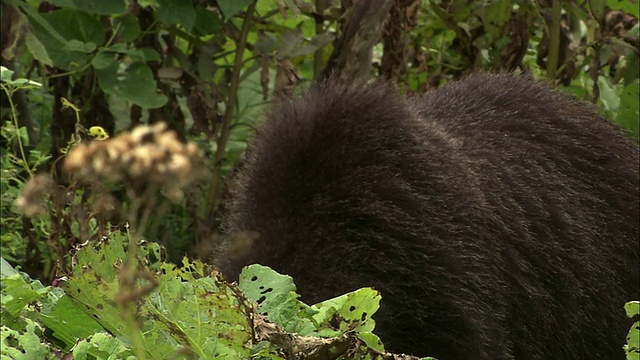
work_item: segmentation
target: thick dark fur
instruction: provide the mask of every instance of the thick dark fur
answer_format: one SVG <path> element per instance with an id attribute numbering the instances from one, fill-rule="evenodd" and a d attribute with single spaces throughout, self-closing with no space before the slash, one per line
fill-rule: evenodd
<path id="1" fill-rule="evenodd" d="M 639 298 L 639 152 L 636 143 L 586 105 L 528 79 L 507 75 L 473 75 L 465 80 L 447 85 L 420 98 L 403 99 L 390 84 L 379 83 L 358 88 L 327 83 L 316 87 L 299 99 L 281 101 L 273 107 L 252 142 L 228 224 L 229 232 L 257 231 L 260 235 L 246 255 L 233 261 L 226 272 L 234 277 L 243 265 L 256 262 L 293 276 L 305 301 L 312 304 L 367 285 L 382 291 L 382 306 L 376 318 L 378 333 L 389 350 L 448 359 L 623 359 L 622 348 L 629 325 L 622 307 L 626 301 Z"/>

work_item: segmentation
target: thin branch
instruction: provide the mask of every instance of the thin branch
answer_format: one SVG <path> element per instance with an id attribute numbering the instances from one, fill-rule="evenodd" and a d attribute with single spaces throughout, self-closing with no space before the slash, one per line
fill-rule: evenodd
<path id="1" fill-rule="evenodd" d="M 547 65 L 547 74 L 548 78 L 555 80 L 557 75 L 559 55 L 561 23 L 561 16 L 562 6 L 560 0 L 552 0 L 552 19 L 549 36 L 549 49 Z"/>
<path id="2" fill-rule="evenodd" d="M 257 0 L 254 0 L 249 6 L 245 14 L 245 18 L 240 35 L 239 40 L 236 45 L 234 64 L 232 72 L 230 87 L 222 123 L 220 135 L 217 142 L 217 147 L 214 159 L 213 175 L 210 187 L 208 193 L 207 209 L 205 215 L 205 219 L 210 219 L 218 202 L 219 186 L 221 178 L 222 161 L 224 157 L 227 143 L 229 138 L 233 116 L 236 107 L 239 84 L 241 80 L 240 77 L 243 61 L 243 56 L 247 43 L 247 36 L 252 22 L 251 19 L 256 7 Z"/>

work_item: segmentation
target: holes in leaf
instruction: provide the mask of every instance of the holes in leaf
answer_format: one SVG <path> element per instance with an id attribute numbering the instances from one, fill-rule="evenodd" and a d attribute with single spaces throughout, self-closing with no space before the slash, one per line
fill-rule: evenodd
<path id="1" fill-rule="evenodd" d="M 365 321 L 367 317 L 367 313 L 365 312 L 363 312 L 361 316 L 361 321 L 363 322 Z"/>
<path id="2" fill-rule="evenodd" d="M 266 294 L 273 291 L 273 288 L 268 288 L 263 290 L 259 293 L 263 294 Z"/>

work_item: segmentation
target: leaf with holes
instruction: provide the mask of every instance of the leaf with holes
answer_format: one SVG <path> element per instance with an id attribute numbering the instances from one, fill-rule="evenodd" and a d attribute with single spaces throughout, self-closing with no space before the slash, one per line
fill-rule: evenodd
<path id="1" fill-rule="evenodd" d="M 375 322 L 371 317 L 379 308 L 379 304 L 381 297 L 379 292 L 371 288 L 363 288 L 323 302 L 321 302 L 311 307 L 318 312 L 312 317 L 317 321 L 321 335 L 334 336 L 336 331 L 341 334 L 348 331 L 365 332 L 371 332 L 375 326 Z"/>
<path id="2" fill-rule="evenodd" d="M 259 303 L 259 312 L 267 316 L 269 320 L 283 327 L 286 331 L 303 335 L 309 335 L 317 332 L 317 327 L 312 317 L 316 313 L 309 306 L 303 303 L 298 300 L 299 296 L 296 292 L 296 287 L 290 276 L 282 275 L 267 267 L 257 264 L 246 267 L 239 276 L 239 287 L 249 299 Z"/>

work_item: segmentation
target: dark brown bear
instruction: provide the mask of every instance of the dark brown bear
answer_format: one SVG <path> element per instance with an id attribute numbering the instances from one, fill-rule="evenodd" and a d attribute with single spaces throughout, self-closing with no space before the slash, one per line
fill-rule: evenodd
<path id="1" fill-rule="evenodd" d="M 639 298 L 639 151 L 636 143 L 586 105 L 528 79 L 506 75 L 474 75 L 420 97 L 405 99 L 386 83 L 357 87 L 337 85 L 330 82 L 317 86 L 299 99 L 282 101 L 273 106 L 252 142 L 228 223 L 229 232 L 256 231 L 259 235 L 246 255 L 235 260 L 226 271 L 233 277 L 244 264 L 260 263 L 294 277 L 304 301 L 314 303 L 368 285 L 382 292 L 382 306 L 377 315 L 377 330 L 388 350 L 447 359 L 622 359 L 626 332 L 630 325 L 623 311 L 624 302 Z"/>

